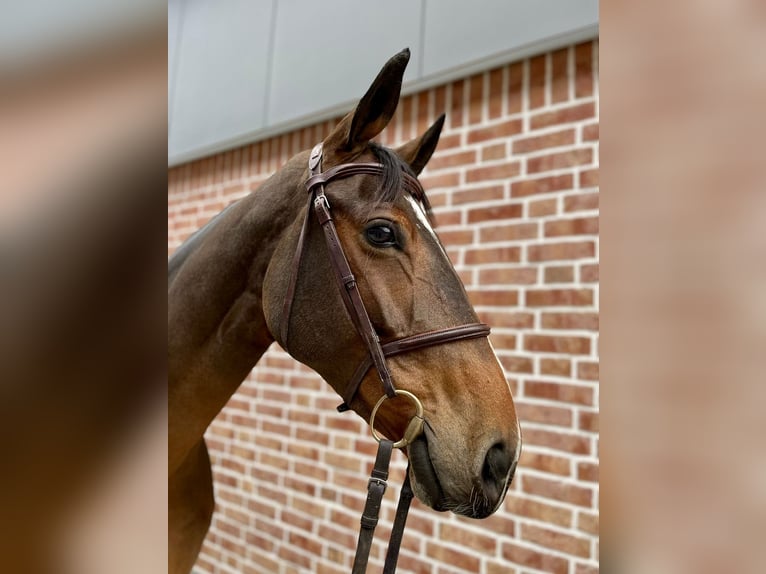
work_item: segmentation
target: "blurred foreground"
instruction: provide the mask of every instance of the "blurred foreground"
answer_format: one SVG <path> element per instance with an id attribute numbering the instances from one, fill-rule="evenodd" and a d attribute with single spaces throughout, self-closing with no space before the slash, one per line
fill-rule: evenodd
<path id="1" fill-rule="evenodd" d="M 0 436 L 4 437 L 0 471 L 0 573 L 99 573 L 160 572 L 166 570 L 165 296 L 164 199 L 166 184 L 166 44 L 164 6 L 134 10 L 119 4 L 107 10 L 86 2 L 51 4 L 35 2 L 5 8 L 0 66 L 0 390 Z M 88 17 L 78 23 L 78 8 Z"/>
<path id="2" fill-rule="evenodd" d="M 763 64 L 766 36 L 765 3 L 752 1 L 676 3 L 659 2 L 629 3 L 601 2 L 601 395 L 601 563 L 606 573 L 753 573 L 766 571 L 766 416 L 766 185 L 764 178 L 766 68 Z"/>

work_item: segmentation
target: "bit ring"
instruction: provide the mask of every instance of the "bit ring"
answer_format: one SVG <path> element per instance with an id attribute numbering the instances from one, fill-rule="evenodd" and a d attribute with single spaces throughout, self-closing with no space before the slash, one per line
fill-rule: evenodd
<path id="1" fill-rule="evenodd" d="M 416 413 L 408 425 L 403 438 L 393 444 L 393 448 L 403 448 L 409 444 L 422 433 L 424 423 L 423 412 L 424 412 L 422 404 L 416 396 L 408 391 L 397 389 L 394 394 L 406 397 L 412 401 L 416 408 Z M 370 429 L 373 437 L 378 443 L 383 439 L 374 428 L 374 422 L 377 412 L 380 407 L 387 399 L 392 398 L 387 395 L 383 395 L 373 408 L 369 423 Z"/>

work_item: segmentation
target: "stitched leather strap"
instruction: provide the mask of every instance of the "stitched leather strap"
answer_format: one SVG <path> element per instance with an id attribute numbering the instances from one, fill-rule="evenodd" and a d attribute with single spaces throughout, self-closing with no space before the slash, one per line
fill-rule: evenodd
<path id="1" fill-rule="evenodd" d="M 382 350 L 385 357 L 389 357 L 444 343 L 483 337 L 487 337 L 491 333 L 488 325 L 481 323 L 476 323 L 426 332 L 395 340 L 382 345 Z M 361 384 L 362 380 L 373 364 L 369 357 L 366 357 L 354 373 L 343 395 L 344 403 L 337 409 L 342 412 L 348 409 Z"/>
<path id="2" fill-rule="evenodd" d="M 409 475 L 410 469 L 409 464 L 406 471 L 405 478 L 400 493 L 397 509 L 384 565 L 383 574 L 394 574 L 396 567 L 400 548 L 406 523 L 408 513 L 414 494 L 411 487 Z"/>
<path id="3" fill-rule="evenodd" d="M 374 466 L 368 484 L 368 493 L 360 524 L 360 531 L 358 539 L 357 548 L 352 570 L 352 574 L 365 574 L 375 528 L 377 524 L 382 500 L 387 486 L 388 472 L 393 446 L 392 441 L 384 439 L 380 441 Z"/>

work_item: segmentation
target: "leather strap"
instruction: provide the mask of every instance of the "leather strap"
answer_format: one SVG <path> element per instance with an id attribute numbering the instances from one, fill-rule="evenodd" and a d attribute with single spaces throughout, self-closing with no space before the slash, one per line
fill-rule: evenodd
<path id="1" fill-rule="evenodd" d="M 406 523 L 408 513 L 414 494 L 411 487 L 409 475 L 410 470 L 410 466 L 408 465 L 399 498 L 397 509 L 384 565 L 383 574 L 394 574 L 396 567 L 400 548 Z"/>
<path id="2" fill-rule="evenodd" d="M 379 444 L 375 462 L 368 484 L 368 494 L 360 522 L 360 530 L 355 557 L 351 574 L 365 574 L 374 533 L 378 520 L 383 496 L 387 486 L 388 472 L 393 446 L 393 441 L 382 439 Z"/>
<path id="3" fill-rule="evenodd" d="M 490 329 L 488 325 L 481 323 L 475 323 L 426 332 L 395 340 L 382 345 L 382 350 L 385 357 L 389 357 L 408 352 L 428 347 L 456 341 L 483 337 L 487 337 L 490 333 Z M 354 373 L 343 395 L 344 403 L 337 408 L 341 412 L 349 410 L 351 402 L 356 394 L 366 374 L 373 365 L 369 357 L 366 357 Z"/>
<path id="4" fill-rule="evenodd" d="M 324 190 L 324 183 L 319 182 L 314 189 L 315 198 L 313 204 L 317 218 L 323 230 L 335 277 L 338 287 L 347 310 L 357 331 L 367 346 L 370 357 L 378 373 L 385 392 L 390 397 L 395 396 L 395 388 L 376 332 L 367 312 L 359 291 L 357 283 L 343 250 L 330 210 L 330 205 Z M 351 173 L 351 166 L 362 165 L 366 164 L 347 164 Z"/>

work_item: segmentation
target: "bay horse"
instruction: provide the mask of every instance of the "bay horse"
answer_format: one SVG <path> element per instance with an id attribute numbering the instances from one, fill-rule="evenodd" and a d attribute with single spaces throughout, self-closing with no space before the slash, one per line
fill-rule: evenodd
<path id="1" fill-rule="evenodd" d="M 169 444 L 169 571 L 174 574 L 190 572 L 210 524 L 214 506 L 211 464 L 202 434 L 273 341 L 277 341 L 292 357 L 315 370 L 344 399 L 347 407 L 369 422 L 375 408 L 374 433 L 399 438 L 409 429 L 415 405 L 395 393 L 411 393 L 422 410 L 422 430 L 403 449 L 411 464 L 408 475 L 415 495 L 429 508 L 484 519 L 500 508 L 520 454 L 520 432 L 509 385 L 461 282 L 431 224 L 430 207 L 417 178 L 435 150 L 444 121 L 443 115 L 421 136 L 392 151 L 371 141 L 387 126 L 397 107 L 409 50 L 405 49 L 387 62 L 353 111 L 312 151 L 300 152 L 251 194 L 227 207 L 180 247 L 168 262 Z"/>

